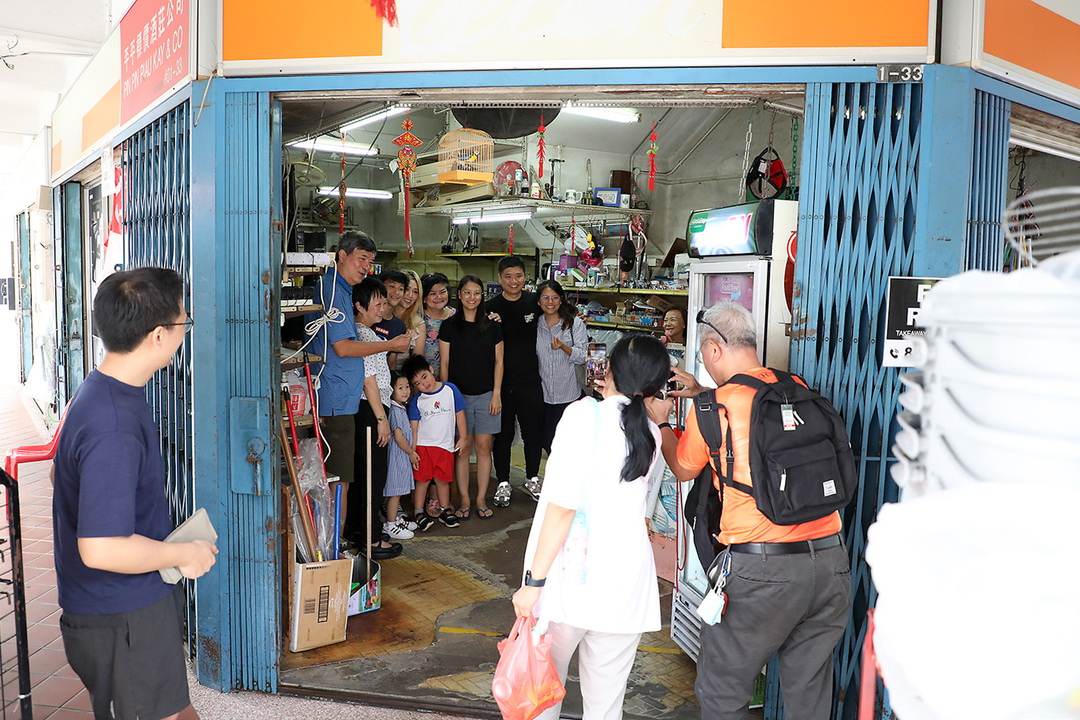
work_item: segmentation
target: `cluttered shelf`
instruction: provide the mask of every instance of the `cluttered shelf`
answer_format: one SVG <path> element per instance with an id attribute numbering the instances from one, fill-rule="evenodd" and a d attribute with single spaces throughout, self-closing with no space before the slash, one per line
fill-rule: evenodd
<path id="1" fill-rule="evenodd" d="M 615 287 L 598 287 L 576 286 L 566 288 L 567 291 L 589 294 L 596 293 L 628 294 L 647 295 L 661 295 L 683 297 L 688 297 L 688 290 L 654 289 Z"/>
<path id="2" fill-rule="evenodd" d="M 434 206 L 422 206 L 410 208 L 412 214 L 422 216 L 467 217 L 471 216 L 488 218 L 488 211 L 507 212 L 518 210 L 530 213 L 534 219 L 548 219 L 558 217 L 570 217 L 583 222 L 589 219 L 601 219 L 615 217 L 624 219 L 639 215 L 647 218 L 652 215 L 652 210 L 624 208 L 611 206 L 561 202 L 525 197 L 507 197 L 470 201 Z M 399 214 L 403 214 L 403 208 L 399 208 Z M 511 222 L 520 219 L 515 217 Z"/>
<path id="3" fill-rule="evenodd" d="M 309 303 L 304 305 L 292 306 L 286 306 L 283 301 L 282 308 L 282 315 L 285 317 L 291 317 L 313 312 L 319 312 L 323 310 L 323 306 L 318 304 Z"/>
<path id="4" fill-rule="evenodd" d="M 502 252 L 491 253 L 481 252 L 462 252 L 458 253 L 440 253 L 440 256 L 445 258 L 460 259 L 468 259 L 472 258 L 481 259 L 486 259 L 506 257 L 510 253 Z"/>
<path id="5" fill-rule="evenodd" d="M 659 333 L 664 332 L 663 326 L 650 326 L 622 323 L 607 321 L 599 321 L 588 319 L 585 324 L 589 327 L 601 327 L 622 330 L 642 331 L 649 332 L 655 332 Z"/>

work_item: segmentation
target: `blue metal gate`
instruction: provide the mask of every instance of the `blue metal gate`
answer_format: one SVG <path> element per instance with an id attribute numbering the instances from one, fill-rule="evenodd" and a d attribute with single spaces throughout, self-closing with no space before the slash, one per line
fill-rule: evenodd
<path id="1" fill-rule="evenodd" d="M 33 362 L 33 327 L 31 259 L 29 212 L 23 212 L 18 215 L 17 222 L 18 246 L 18 259 L 19 319 L 21 346 L 20 381 L 25 382 L 30 372 Z"/>
<path id="2" fill-rule="evenodd" d="M 185 279 L 185 306 L 191 308 L 192 277 L 191 261 L 188 104 L 184 103 L 147 125 L 123 142 L 122 151 L 125 256 L 128 268 L 153 266 L 172 268 Z M 181 522 L 193 513 L 192 372 L 191 358 L 192 336 L 188 335 L 170 365 L 156 373 L 146 388 L 147 397 L 156 418 L 161 435 L 169 500 L 174 521 Z M 191 651 L 195 651 L 196 618 L 193 593 L 188 591 L 188 638 Z"/>
<path id="3" fill-rule="evenodd" d="M 975 91 L 975 134 L 968 231 L 964 249 L 964 268 L 1001 272 L 1004 263 L 1005 241 L 1001 223 L 1006 201 L 1011 105 L 1009 100 L 981 91 Z"/>
<path id="4" fill-rule="evenodd" d="M 807 85 L 805 142 L 792 335 L 792 368 L 831 400 L 846 421 L 859 465 L 862 490 L 844 518 L 845 539 L 852 557 L 852 616 L 838 651 L 836 717 L 853 717 L 857 702 L 859 658 L 867 611 L 877 597 L 864 559 L 865 532 L 883 502 L 896 499 L 897 489 L 885 473 L 898 392 L 895 369 L 881 368 L 878 349 L 885 308 L 885 286 L 889 275 L 911 275 L 914 250 L 915 215 L 922 116 L 922 85 L 822 84 Z M 776 673 L 770 673 L 768 700 L 776 715 Z"/>

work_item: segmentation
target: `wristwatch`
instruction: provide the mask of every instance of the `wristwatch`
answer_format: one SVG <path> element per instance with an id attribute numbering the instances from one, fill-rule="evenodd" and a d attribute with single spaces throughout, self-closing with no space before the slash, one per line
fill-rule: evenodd
<path id="1" fill-rule="evenodd" d="M 388 418 L 384 415 L 376 418 L 377 422 L 383 421 L 387 419 Z"/>
<path id="2" fill-rule="evenodd" d="M 531 570 L 527 570 L 525 576 L 524 582 L 525 586 L 534 587 L 543 587 L 546 583 L 546 578 L 538 579 L 532 577 Z"/>
<path id="3" fill-rule="evenodd" d="M 664 422 L 659 424 L 657 428 L 661 430 L 665 428 L 672 429 L 672 427 L 669 422 Z"/>

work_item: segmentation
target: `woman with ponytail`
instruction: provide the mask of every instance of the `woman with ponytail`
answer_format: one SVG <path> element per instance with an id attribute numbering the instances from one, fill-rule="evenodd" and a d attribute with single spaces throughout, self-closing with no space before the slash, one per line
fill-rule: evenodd
<path id="1" fill-rule="evenodd" d="M 660 629 L 660 606 L 654 559 L 645 524 L 648 479 L 660 453 L 660 432 L 647 413 L 670 374 L 670 361 L 663 345 L 654 337 L 637 333 L 624 336 L 610 352 L 607 372 L 600 388 L 603 400 L 583 399 L 568 406 L 556 431 L 526 551 L 524 585 L 512 596 L 516 615 L 536 614 L 551 640 L 552 659 L 564 683 L 572 654 L 579 650 L 579 673 L 585 720 L 621 718 L 626 683 L 642 633 Z M 538 716 L 545 720 L 559 717 L 561 703 Z"/>

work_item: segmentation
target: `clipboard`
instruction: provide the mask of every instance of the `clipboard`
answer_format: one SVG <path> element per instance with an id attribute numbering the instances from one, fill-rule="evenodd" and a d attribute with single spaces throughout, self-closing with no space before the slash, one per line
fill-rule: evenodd
<path id="1" fill-rule="evenodd" d="M 218 536 L 204 508 L 200 508 L 165 538 L 163 542 L 188 542 L 196 540 L 204 540 L 215 544 Z M 178 567 L 162 568 L 158 571 L 164 582 L 170 584 L 177 584 L 183 577 Z"/>

